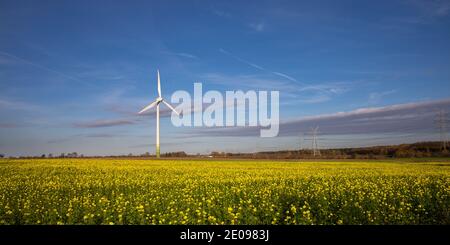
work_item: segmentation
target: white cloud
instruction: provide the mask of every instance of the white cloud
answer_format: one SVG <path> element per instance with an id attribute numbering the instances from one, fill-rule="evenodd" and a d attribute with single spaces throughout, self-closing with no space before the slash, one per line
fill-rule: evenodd
<path id="1" fill-rule="evenodd" d="M 388 91 L 378 92 L 374 92 L 369 94 L 369 98 L 368 102 L 371 106 L 372 105 L 380 103 L 383 98 L 384 97 L 390 95 L 397 92 L 395 91 L 397 90 L 390 90 Z"/>
<path id="2" fill-rule="evenodd" d="M 76 127 L 83 128 L 90 128 L 109 127 L 118 126 L 123 125 L 134 124 L 135 122 L 131 120 L 120 119 L 114 120 L 97 120 L 88 122 L 84 122 L 74 123 L 75 128 Z"/>
<path id="3" fill-rule="evenodd" d="M 259 23 L 250 23 L 248 26 L 254 30 L 254 31 L 261 32 L 265 30 L 265 24 L 261 22 Z"/>
<path id="4" fill-rule="evenodd" d="M 416 7 L 417 9 L 426 14 L 433 17 L 438 17 L 447 16 L 450 12 L 450 1 L 448 0 L 412 0 L 408 1 L 411 5 Z"/>
<path id="5" fill-rule="evenodd" d="M 217 16 L 226 18 L 230 18 L 233 16 L 228 12 L 226 12 L 221 10 L 213 9 L 213 14 L 217 15 Z"/>
<path id="6" fill-rule="evenodd" d="M 439 110 L 446 109 L 450 109 L 450 99 L 443 99 L 445 100 L 425 101 L 379 107 L 360 108 L 356 110 L 296 118 L 280 122 L 280 131 L 279 136 L 287 136 L 298 135 L 299 132 L 308 132 L 312 126 L 319 126 L 322 134 L 327 135 L 380 135 L 389 133 L 396 135 L 408 133 L 413 137 L 422 134 L 431 135 L 435 129 L 433 118 Z M 203 135 L 211 137 L 218 136 L 234 137 L 255 136 L 259 135 L 259 127 L 242 127 L 240 128 L 210 128 L 190 131 L 194 135 Z"/>

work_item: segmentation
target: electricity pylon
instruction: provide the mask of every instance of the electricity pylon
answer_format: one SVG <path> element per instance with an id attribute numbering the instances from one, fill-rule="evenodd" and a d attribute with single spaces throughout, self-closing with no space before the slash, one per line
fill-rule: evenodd
<path id="1" fill-rule="evenodd" d="M 321 156 L 320 151 L 318 147 L 318 143 L 317 140 L 318 142 L 317 136 L 319 127 L 317 125 L 315 128 L 311 128 L 312 132 L 312 142 L 313 156 Z"/>
<path id="2" fill-rule="evenodd" d="M 448 113 L 442 110 L 440 110 L 436 116 L 435 123 L 436 127 L 439 131 L 440 135 L 440 140 L 442 143 L 442 147 L 443 151 L 446 151 L 448 142 L 447 141 L 447 126 L 449 121 L 448 118 Z"/>

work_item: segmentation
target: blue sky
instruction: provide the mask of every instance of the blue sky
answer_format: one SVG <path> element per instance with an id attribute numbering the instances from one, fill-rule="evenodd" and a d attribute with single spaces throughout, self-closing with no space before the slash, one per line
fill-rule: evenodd
<path id="1" fill-rule="evenodd" d="M 177 89 L 193 91 L 193 82 L 202 82 L 205 90 L 280 90 L 280 137 L 260 139 L 251 129 L 174 128 L 166 116 L 162 121 L 162 152 L 183 150 L 191 153 L 217 151 L 260 151 L 309 147 L 309 128 L 318 124 L 321 132 L 319 144 L 323 147 L 363 146 L 439 139 L 432 121 L 435 111 L 450 108 L 450 1 L 403 0 L 399 1 L 136 1 L 129 3 L 119 1 L 1 1 L 0 6 L 0 153 L 8 155 L 32 155 L 75 151 L 89 155 L 98 155 L 154 152 L 154 115 L 137 116 L 136 112 L 156 97 L 156 68 L 161 70 L 163 95 L 169 97 Z"/>

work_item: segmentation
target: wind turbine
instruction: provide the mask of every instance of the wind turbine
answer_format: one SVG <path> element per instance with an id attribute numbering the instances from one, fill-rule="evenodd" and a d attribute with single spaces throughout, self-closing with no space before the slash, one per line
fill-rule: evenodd
<path id="1" fill-rule="evenodd" d="M 161 93 L 160 77 L 159 70 L 157 70 L 157 80 L 158 96 L 155 101 L 148 105 L 139 112 L 139 114 L 141 114 L 146 111 L 152 108 L 156 105 L 156 157 L 159 158 L 160 156 L 160 129 L 159 125 L 160 121 L 159 114 L 160 116 L 159 106 L 161 102 L 163 103 L 179 116 L 179 113 L 174 109 L 172 105 L 171 105 L 162 98 Z"/>

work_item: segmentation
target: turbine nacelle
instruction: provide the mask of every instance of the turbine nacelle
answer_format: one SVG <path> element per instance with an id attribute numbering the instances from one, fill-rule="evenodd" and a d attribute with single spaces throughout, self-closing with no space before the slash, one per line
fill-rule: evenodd
<path id="1" fill-rule="evenodd" d="M 139 114 L 141 114 L 146 111 L 152 108 L 157 105 L 158 105 L 162 102 L 168 107 L 175 113 L 178 115 L 180 114 L 174 109 L 172 105 L 171 105 L 167 102 L 161 97 L 161 91 L 160 78 L 159 69 L 157 72 L 157 82 L 158 96 L 155 101 L 148 105 L 139 112 Z"/>

